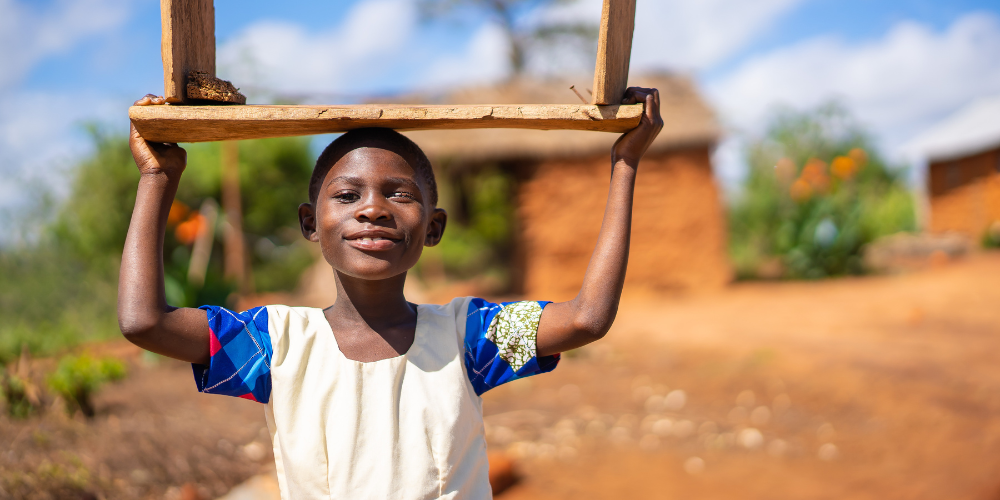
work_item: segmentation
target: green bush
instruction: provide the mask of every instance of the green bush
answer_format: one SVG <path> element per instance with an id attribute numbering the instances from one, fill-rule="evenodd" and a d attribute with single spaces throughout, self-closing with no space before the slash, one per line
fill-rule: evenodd
<path id="1" fill-rule="evenodd" d="M 86 354 L 78 356 L 67 356 L 61 359 L 56 370 L 48 378 L 49 387 L 64 399 L 67 410 L 71 413 L 78 409 L 87 417 L 93 417 L 95 412 L 91 396 L 105 383 L 119 380 L 125 377 L 125 367 L 122 362 L 113 358 L 95 359 Z"/>
<path id="2" fill-rule="evenodd" d="M 914 201 L 903 181 L 904 170 L 889 167 L 877 152 L 868 136 L 839 105 L 831 104 L 810 112 L 801 113 L 786 111 L 779 113 L 769 129 L 766 139 L 752 145 L 749 151 L 749 173 L 740 195 L 729 209 L 731 255 L 739 278 L 773 277 L 812 279 L 865 272 L 861 257 L 864 246 L 878 237 L 915 228 Z"/>
<path id="3" fill-rule="evenodd" d="M 982 247 L 989 249 L 1000 248 L 1000 221 L 994 221 L 984 233 L 982 239 Z"/>
<path id="4" fill-rule="evenodd" d="M 11 374 L 7 375 L 0 373 L 0 397 L 5 401 L 8 414 L 14 418 L 26 418 L 32 414 L 36 408 L 31 402 L 28 396 L 29 387 L 28 382 L 15 375 Z"/>

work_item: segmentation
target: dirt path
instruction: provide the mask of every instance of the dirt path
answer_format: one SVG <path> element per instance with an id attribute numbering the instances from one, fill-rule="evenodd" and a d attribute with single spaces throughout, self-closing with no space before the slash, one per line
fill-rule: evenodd
<path id="1" fill-rule="evenodd" d="M 808 283 L 739 285 L 716 294 L 667 300 L 630 296 L 608 338 L 570 358 L 553 374 L 494 391 L 485 398 L 492 444 L 519 456 L 524 480 L 504 498 L 605 498 L 626 496 L 648 498 L 1000 498 L 1000 286 L 1000 255 L 995 254 L 912 275 Z M 685 391 L 684 405 L 665 408 L 660 398 L 677 389 Z"/>
<path id="2" fill-rule="evenodd" d="M 716 293 L 677 297 L 627 296 L 609 338 L 567 356 L 555 372 L 502 387 L 484 397 L 490 447 L 515 457 L 522 480 L 502 495 L 504 499 L 673 498 L 899 498 L 1000 499 L 1000 286 L 1000 254 L 994 253 L 911 275 L 816 282 L 737 285 Z M 65 417 L 56 407 L 25 422 L 0 417 L 0 487 L 0 498 L 213 498 L 269 467 L 271 457 L 260 405 L 247 401 L 196 394 L 188 366 L 166 361 L 151 366 L 131 350 L 129 379 L 103 392 L 98 401 L 99 415 L 91 422 Z"/>

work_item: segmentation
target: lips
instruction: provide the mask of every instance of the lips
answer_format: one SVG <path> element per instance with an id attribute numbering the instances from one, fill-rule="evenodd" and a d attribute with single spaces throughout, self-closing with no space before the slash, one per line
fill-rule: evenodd
<path id="1" fill-rule="evenodd" d="M 394 238 L 392 233 L 385 230 L 376 229 L 372 230 L 365 230 L 348 235 L 345 238 L 349 245 L 360 250 L 371 251 L 383 251 L 392 249 L 402 240 L 398 238 Z"/>

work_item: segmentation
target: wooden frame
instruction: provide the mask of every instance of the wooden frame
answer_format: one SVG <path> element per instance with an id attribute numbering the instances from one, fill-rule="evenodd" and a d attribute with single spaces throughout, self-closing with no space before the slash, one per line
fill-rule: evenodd
<path id="1" fill-rule="evenodd" d="M 201 71 L 215 77 L 214 7 L 212 0 L 161 0 L 162 52 L 164 72 L 164 95 L 171 104 L 163 106 L 134 106 L 129 109 L 129 117 L 141 135 L 148 140 L 160 142 L 195 142 L 248 139 L 339 132 L 362 127 L 384 127 L 398 129 L 522 128 L 531 129 L 560 129 L 623 132 L 638 126 L 643 104 L 620 105 L 627 81 L 635 12 L 635 0 L 604 0 L 601 20 L 592 104 L 576 105 L 455 105 L 451 106 L 395 105 L 283 106 L 237 105 L 189 106 L 186 94 L 187 76 L 193 71 Z"/>

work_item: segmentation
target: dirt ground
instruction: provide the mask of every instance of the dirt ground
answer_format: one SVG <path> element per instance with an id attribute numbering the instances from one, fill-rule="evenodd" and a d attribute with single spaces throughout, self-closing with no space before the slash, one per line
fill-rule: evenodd
<path id="1" fill-rule="evenodd" d="M 566 355 L 557 371 L 493 390 L 484 397 L 490 449 L 506 451 L 515 460 L 521 480 L 501 495 L 503 499 L 674 498 L 900 498 L 1000 499 L 1000 286 L 1000 254 L 991 253 L 908 275 L 844 279 L 810 283 L 753 283 L 698 295 L 659 296 L 627 295 L 610 336 L 594 345 Z M 26 421 L 0 420 L 0 498 L 212 498 L 267 468 L 271 459 L 261 407 L 253 402 L 195 394 L 189 368 L 174 362 L 151 363 L 134 354 L 129 379 L 105 390 L 98 399 L 99 415 L 90 423 L 52 408 Z"/>

